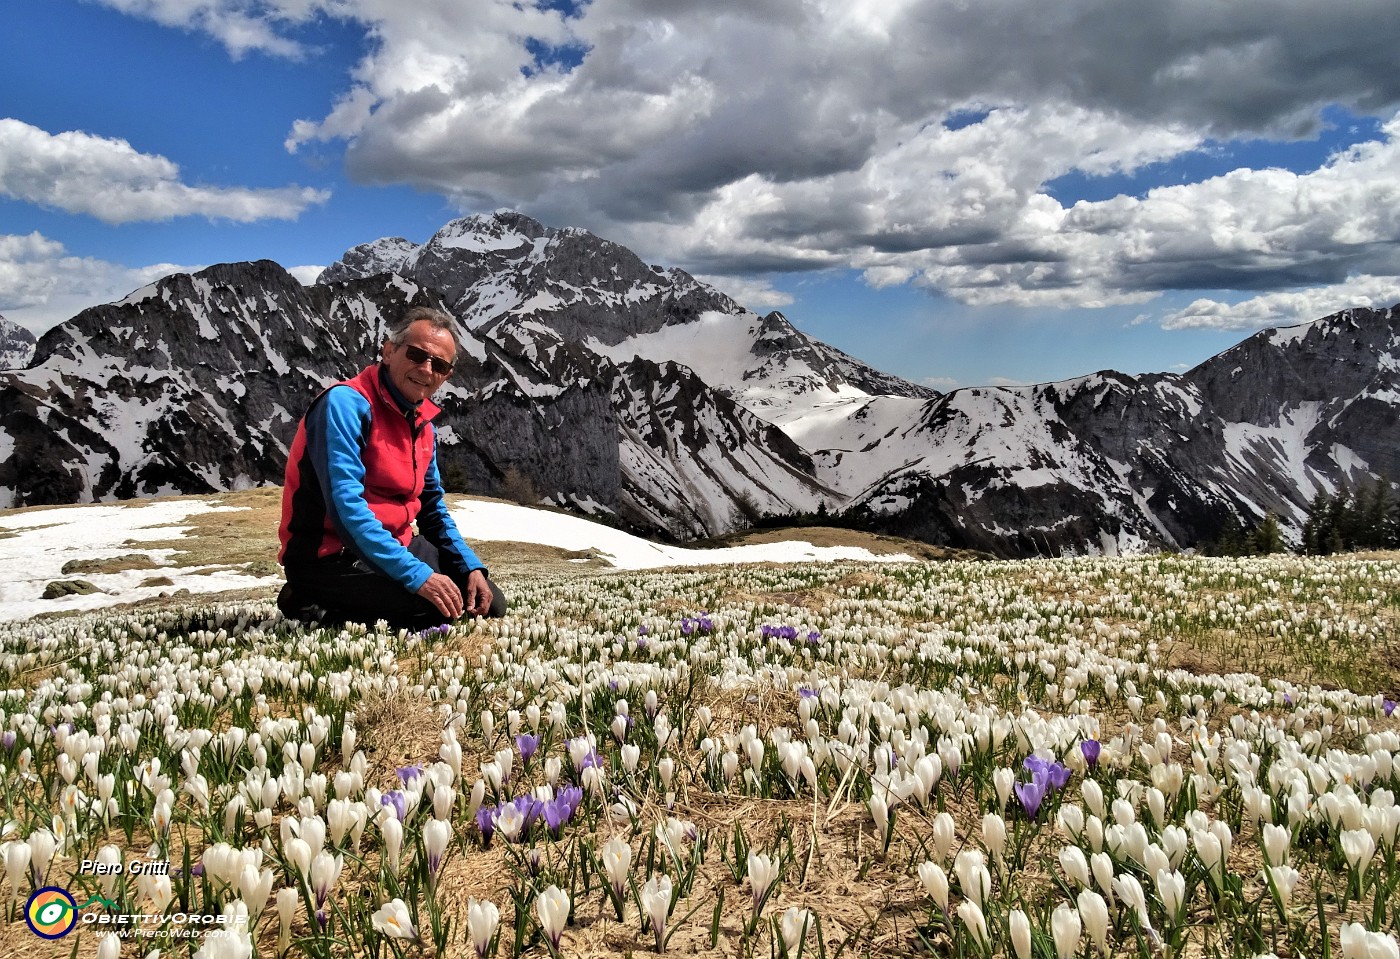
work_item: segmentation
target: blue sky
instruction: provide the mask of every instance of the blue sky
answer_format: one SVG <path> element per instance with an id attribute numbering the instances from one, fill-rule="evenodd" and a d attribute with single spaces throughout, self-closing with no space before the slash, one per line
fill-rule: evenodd
<path id="1" fill-rule="evenodd" d="M 270 257 L 306 278 L 356 244 L 392 234 L 422 242 L 455 215 L 518 208 L 550 225 L 587 227 L 654 262 L 688 268 L 758 311 L 779 307 L 802 329 L 887 371 L 938 387 L 1049 381 L 1109 368 L 1132 372 L 1183 370 L 1263 327 L 1306 321 L 1349 306 L 1400 303 L 1400 74 L 1392 63 L 1400 28 L 1387 3 L 1358 2 L 1337 10 L 1283 0 L 1221 6 L 1216 0 L 1077 0 L 1050 9 L 1032 0 L 966 4 L 943 0 L 763 0 L 723 7 L 699 0 L 594 0 L 590 4 L 430 0 L 47 0 L 10 10 L 0 42 L 0 313 L 38 331 L 167 272 L 222 262 Z"/>

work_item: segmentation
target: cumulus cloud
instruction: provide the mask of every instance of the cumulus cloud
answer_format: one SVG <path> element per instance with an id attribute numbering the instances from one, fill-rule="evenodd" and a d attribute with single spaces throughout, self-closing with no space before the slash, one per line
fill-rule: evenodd
<path id="1" fill-rule="evenodd" d="M 95 258 L 69 255 L 63 245 L 36 232 L 24 235 L 0 235 L 0 310 L 9 319 L 37 334 L 71 318 L 83 309 L 94 305 L 116 301 L 138 288 L 172 273 L 197 271 L 203 266 L 181 266 L 167 263 L 131 268 Z"/>
<path id="2" fill-rule="evenodd" d="M 1400 277 L 1356 276 L 1336 285 L 1270 293 L 1233 303 L 1203 298 L 1195 300 L 1185 308 L 1167 315 L 1161 325 L 1167 329 L 1254 330 L 1307 322 L 1342 309 L 1361 307 L 1376 309 L 1387 308 L 1400 303 Z"/>
<path id="3" fill-rule="evenodd" d="M 313 285 L 326 267 L 320 265 L 287 266 L 286 270 L 304 286 Z"/>
<path id="4" fill-rule="evenodd" d="M 738 276 L 696 275 L 696 279 L 713 287 L 729 296 L 743 306 L 755 312 L 761 313 L 787 306 L 794 302 L 794 298 L 785 292 L 773 288 L 767 279 Z"/>
<path id="5" fill-rule="evenodd" d="M 52 134 L 15 118 L 0 119 L 0 195 L 68 212 L 89 215 L 112 224 L 194 215 L 241 222 L 269 219 L 294 219 L 309 206 L 327 201 L 329 192 L 308 188 L 255 189 L 190 185 L 181 182 L 179 166 L 163 156 L 140 153 L 125 141 L 76 132 Z"/>
<path id="6" fill-rule="evenodd" d="M 985 242 L 962 243 L 906 253 L 856 252 L 853 259 L 873 270 L 896 270 L 971 304 L 1010 303 L 1022 305 L 1087 306 L 1140 302 L 1172 289 L 1265 289 L 1313 284 L 1334 287 L 1354 274 L 1400 275 L 1400 115 L 1382 126 L 1382 138 L 1339 153 L 1315 171 L 1299 174 L 1280 169 L 1240 170 L 1197 182 L 1149 190 L 1144 197 L 1120 196 L 1097 202 L 1081 201 L 1067 208 L 1042 192 L 1029 195 Z"/>
<path id="7" fill-rule="evenodd" d="M 593 0 L 587 3 L 342 0 L 102 0 L 118 9 L 214 37 L 236 55 L 252 50 L 289 57 L 307 52 L 298 30 L 320 16 L 360 23 L 372 41 L 336 102 L 290 126 L 285 146 L 343 141 L 349 173 L 365 183 L 405 183 L 448 196 L 464 210 L 518 207 L 550 223 L 582 226 L 630 245 L 645 257 L 712 274 L 756 276 L 770 271 L 857 267 L 874 286 L 918 282 L 969 304 L 1085 306 L 1148 302 L 1166 289 L 1326 288 L 1355 275 L 1398 275 L 1396 120 L 1376 139 L 1306 173 L 1243 169 L 1210 180 L 1067 206 L 1055 198 L 1057 179 L 1127 173 L 1240 138 L 1297 139 L 1316 135 L 1329 105 L 1386 119 L 1400 110 L 1400 74 L 1392 66 L 1400 29 L 1390 0 L 1359 0 L 1342 8 L 1288 1 L 1165 0 L 1151 5 L 1092 0 L 1048 9 L 1036 0 L 1002 0 L 995 10 L 960 0 L 763 0 L 719 6 L 699 0 Z"/>

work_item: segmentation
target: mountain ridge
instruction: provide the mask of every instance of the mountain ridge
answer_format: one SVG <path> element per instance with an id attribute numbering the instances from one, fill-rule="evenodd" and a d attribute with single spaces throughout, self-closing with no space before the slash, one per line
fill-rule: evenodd
<path id="1" fill-rule="evenodd" d="M 542 499 L 673 540 L 720 536 L 770 514 L 848 511 L 881 531 L 1006 556 L 1177 548 L 1202 543 L 1230 519 L 1252 521 L 1273 512 L 1293 536 L 1313 495 L 1369 478 L 1396 475 L 1400 369 L 1399 310 L 1347 310 L 1298 327 L 1262 331 L 1183 373 L 1122 374 L 1110 371 L 1025 387 L 972 387 L 941 393 L 884 373 L 803 333 L 778 311 L 759 316 L 683 271 L 647 265 L 625 248 L 576 228 L 553 229 L 520 214 L 500 213 L 452 220 L 422 245 L 391 237 L 355 246 L 306 288 L 271 260 L 224 265 L 164 279 L 114 303 L 85 311 L 41 338 L 28 369 L 0 372 L 0 506 L 170 492 L 209 492 L 281 480 L 281 461 L 300 412 L 316 391 L 372 361 L 388 322 L 409 304 L 444 307 L 460 320 L 460 369 L 441 391 L 440 455 L 443 474 L 464 490 L 495 496 L 522 476 Z"/>

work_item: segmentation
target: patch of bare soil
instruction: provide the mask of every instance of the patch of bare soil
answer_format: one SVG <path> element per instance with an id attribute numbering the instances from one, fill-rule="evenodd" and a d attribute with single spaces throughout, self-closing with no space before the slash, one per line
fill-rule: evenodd
<path id="1" fill-rule="evenodd" d="M 214 566 L 230 569 L 240 568 L 255 575 L 269 575 L 277 571 L 277 532 L 281 507 L 281 490 L 277 487 L 264 487 L 199 498 L 208 500 L 215 505 L 238 509 L 195 514 L 172 525 L 190 528 L 181 538 L 140 545 L 175 550 L 170 562 L 178 566 Z"/>

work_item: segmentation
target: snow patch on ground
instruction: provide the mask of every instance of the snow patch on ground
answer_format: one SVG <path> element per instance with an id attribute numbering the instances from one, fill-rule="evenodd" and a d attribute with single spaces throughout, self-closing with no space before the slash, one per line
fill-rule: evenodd
<path id="1" fill-rule="evenodd" d="M 20 620 L 44 612 L 94 609 L 143 599 L 184 588 L 193 593 L 209 593 L 278 583 L 280 577 L 258 577 L 230 571 L 202 573 L 212 567 L 165 567 L 175 550 L 142 547 L 140 543 L 180 539 L 190 528 L 175 525 L 196 514 L 237 509 L 193 500 L 144 504 L 78 506 L 0 515 L 0 621 Z M 160 568 L 105 573 L 62 574 L 64 564 L 74 559 L 109 559 L 129 554 L 147 554 Z M 48 582 L 75 579 L 88 581 L 102 591 L 47 600 L 41 598 Z M 141 587 L 140 583 L 156 577 L 168 577 L 173 584 Z"/>
<path id="2" fill-rule="evenodd" d="M 566 550 L 592 550 L 620 569 L 636 570 L 662 567 L 767 562 L 788 563 L 843 560 L 913 562 L 907 554 L 877 555 L 859 547 L 819 547 L 800 541 L 709 549 L 696 549 L 656 543 L 577 517 L 496 502 L 468 501 L 456 505 L 451 513 L 468 542 L 515 541 L 547 545 Z"/>
<path id="3" fill-rule="evenodd" d="M 281 576 L 258 577 L 231 571 L 205 572 L 213 567 L 178 567 L 167 565 L 175 551 L 140 544 L 183 538 L 191 527 L 177 525 L 199 513 L 240 510 L 199 500 L 75 506 L 0 514 L 0 621 L 16 621 L 47 612 L 99 609 L 185 589 L 197 594 L 280 584 Z M 584 519 L 551 511 L 495 502 L 461 501 L 451 511 L 468 542 L 510 541 L 534 543 L 575 551 L 589 550 L 623 570 L 736 563 L 837 561 L 914 561 L 908 554 L 876 555 L 857 547 L 817 547 L 802 541 L 713 549 L 695 549 L 655 543 Z M 62 574 L 63 564 L 76 559 L 109 559 L 129 554 L 145 554 L 160 568 L 103 573 Z M 83 579 L 101 591 L 46 600 L 41 597 L 49 581 Z M 139 584 L 156 577 L 167 577 L 172 583 L 147 587 Z"/>

